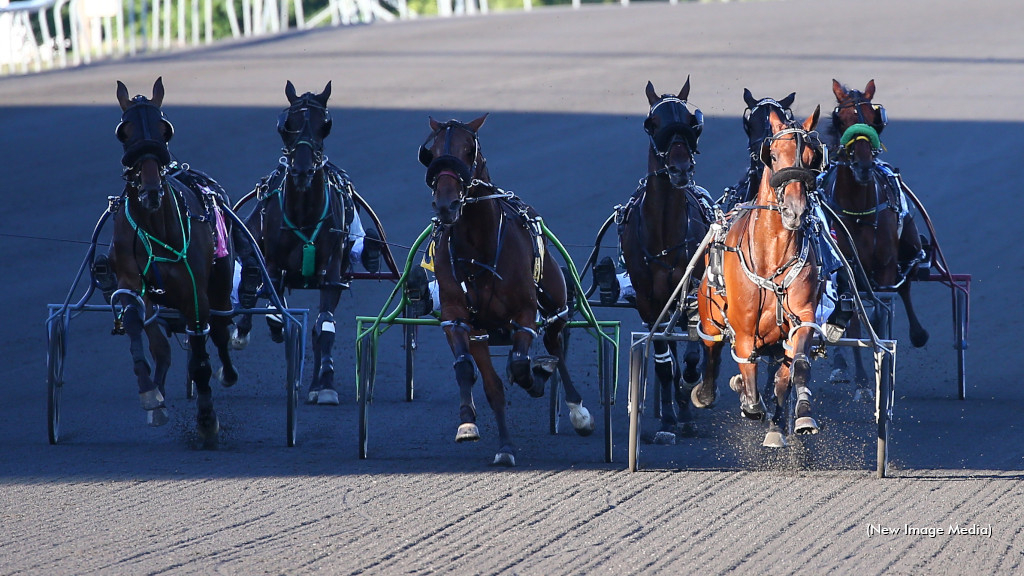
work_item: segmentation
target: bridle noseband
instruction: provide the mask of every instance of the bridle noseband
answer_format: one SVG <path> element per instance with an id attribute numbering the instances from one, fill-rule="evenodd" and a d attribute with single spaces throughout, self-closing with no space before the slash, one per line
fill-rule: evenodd
<path id="1" fill-rule="evenodd" d="M 768 182 L 776 197 L 776 201 L 781 205 L 786 186 L 794 182 L 802 183 L 806 190 L 812 190 L 816 187 L 817 175 L 823 171 L 825 154 L 825 145 L 821 142 L 817 132 L 804 130 L 795 126 L 791 123 L 788 127 L 764 139 L 760 150 L 759 159 L 772 172 Z M 773 165 L 770 152 L 772 142 L 791 135 L 796 142 L 795 165 L 776 170 Z M 809 146 L 814 152 L 814 162 L 809 167 L 803 163 L 803 152 Z"/>

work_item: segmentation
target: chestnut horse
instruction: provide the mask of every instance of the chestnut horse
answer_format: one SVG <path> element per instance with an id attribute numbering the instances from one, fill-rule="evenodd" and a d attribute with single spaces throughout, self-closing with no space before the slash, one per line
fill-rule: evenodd
<path id="1" fill-rule="evenodd" d="M 874 291 L 897 291 L 902 301 L 908 317 L 911 343 L 916 347 L 925 346 L 929 336 L 919 321 L 912 305 L 910 288 L 917 266 L 924 258 L 921 238 L 902 190 L 902 181 L 895 169 L 876 158 L 882 149 L 879 136 L 888 121 L 883 107 L 872 102 L 876 90 L 874 80 L 869 81 L 863 91 L 848 89 L 833 79 L 833 90 L 838 103 L 833 112 L 831 132 L 838 139 L 837 156 L 831 168 L 822 178 L 822 191 L 826 202 L 852 236 L 853 242 L 843 233 L 837 234 L 838 244 L 844 256 L 855 265 L 859 265 Z M 857 384 L 861 385 L 869 380 L 858 350 L 854 351 Z M 859 334 L 859 328 L 854 324 L 849 328 L 852 336 Z"/>
<path id="2" fill-rule="evenodd" d="M 167 145 L 174 132 L 160 108 L 165 94 L 161 78 L 156 79 L 151 99 L 141 95 L 130 98 L 126 86 L 118 81 L 116 95 L 123 113 L 115 134 L 122 144 L 125 187 L 117 205 L 108 267 L 116 276 L 117 289 L 111 293 L 112 303 L 123 307 L 115 320 L 115 333 L 127 333 L 142 405 L 150 425 L 157 426 L 169 421 L 163 395 L 165 379 L 170 363 L 170 346 L 156 319 L 155 305 L 179 310 L 191 353 L 187 371 L 197 390 L 197 432 L 207 445 L 215 444 L 220 426 L 213 406 L 210 382 L 212 371 L 206 346 L 208 333 L 216 346 L 222 366 L 218 376 L 226 387 L 239 380 L 229 355 L 228 328 L 230 323 L 233 258 L 232 243 L 219 208 L 228 201 L 218 184 L 201 173 L 181 168 L 171 161 Z M 155 366 L 151 368 L 143 350 L 142 332 L 146 332 Z M 225 314 L 211 315 L 211 309 Z"/>
<path id="3" fill-rule="evenodd" d="M 746 87 L 743 95 L 746 106 L 742 119 L 744 131 L 748 139 L 749 164 L 746 172 L 736 186 L 726 188 L 722 197 L 719 201 L 719 206 L 724 213 L 731 211 L 736 204 L 753 201 L 758 191 L 764 166 L 760 159 L 760 152 L 763 141 L 772 134 L 769 119 L 769 112 L 774 109 L 783 119 L 793 120 L 791 107 L 795 98 L 795 92 L 780 100 L 769 98 L 756 99 Z"/>
<path id="4" fill-rule="evenodd" d="M 824 283 L 818 267 L 816 234 L 822 234 L 821 223 L 814 219 L 811 193 L 823 161 L 823 147 L 814 130 L 820 113 L 820 106 L 804 122 L 787 121 L 774 109 L 769 114 L 772 135 L 763 142 L 761 160 L 765 164 L 755 204 L 739 207 L 736 216 L 712 244 L 707 269 L 698 293 L 700 328 L 709 352 L 703 378 L 691 395 L 696 407 L 709 407 L 716 398 L 716 382 L 725 338 L 731 339 L 733 355 L 741 372 L 730 380 L 730 388 L 739 393 L 741 412 L 746 417 L 758 421 L 766 416 L 766 407 L 757 387 L 757 358 L 766 354 L 777 361 L 773 393 L 775 404 L 764 446 L 779 447 L 786 445 L 783 433 L 788 427 L 787 398 L 793 387 L 798 399 L 795 426 L 796 433 L 817 433 L 818 427 L 810 412 L 810 348 L 815 327 L 815 313 Z"/>
<path id="5" fill-rule="evenodd" d="M 278 168 L 257 185 L 258 203 L 246 219 L 246 225 L 256 239 L 265 257 L 267 271 L 278 294 L 283 297 L 286 289 L 314 289 L 320 292 L 319 312 L 312 329 L 313 355 L 313 372 L 306 399 L 309 404 L 336 405 L 340 402 L 334 383 L 335 366 L 332 353 L 336 331 L 334 315 L 343 290 L 348 287 L 346 273 L 354 240 L 350 232 L 355 215 L 352 185 L 344 171 L 331 164 L 324 153 L 324 140 L 331 132 L 332 120 L 327 105 L 331 92 L 331 82 L 318 94 L 307 92 L 300 96 L 291 82 L 287 80 L 284 92 L 290 105 L 279 115 L 277 129 L 284 145 L 284 155 Z M 259 270 L 251 263 L 242 267 L 239 298 L 242 307 L 251 307 L 260 278 Z M 233 345 L 244 348 L 251 326 L 251 315 L 240 319 Z M 278 317 L 269 315 L 272 340 L 283 341 L 282 325 Z M 379 255 L 379 245 L 368 241 L 364 255 L 374 251 Z"/>
<path id="6" fill-rule="evenodd" d="M 526 390 L 531 397 L 542 397 L 548 376 L 558 369 L 574 429 L 584 437 L 593 431 L 595 423 L 572 382 L 565 361 L 562 338 L 568 315 L 566 284 L 561 269 L 547 248 L 537 212 L 514 195 L 492 185 L 477 134 L 487 115 L 466 123 L 453 120 L 442 123 L 429 118 L 431 132 L 419 150 L 419 160 L 426 168 L 426 184 L 431 188 L 436 221 L 434 269 L 439 290 L 441 323 L 455 358 L 454 369 L 461 402 L 456 442 L 480 440 L 472 389 L 476 379 L 474 364 L 482 376 L 485 394 L 497 420 L 499 448 L 492 464 L 515 466 L 515 450 L 506 421 L 505 387 L 492 364 L 489 346 L 511 342 L 507 368 L 508 379 Z M 530 348 L 542 325 L 543 343 L 550 357 L 538 358 L 536 365 L 531 365 Z"/>
<path id="7" fill-rule="evenodd" d="M 711 212 L 707 192 L 695 184 L 693 178 L 698 140 L 704 123 L 699 108 L 691 113 L 687 106 L 690 83 L 688 77 L 679 94 L 659 95 L 650 81 L 645 88 L 650 109 L 643 126 L 649 137 L 648 173 L 622 212 L 619 235 L 623 261 L 636 293 L 636 308 L 645 325 L 651 326 L 668 303 L 698 245 L 707 233 Z M 661 388 L 661 427 L 652 440 L 659 444 L 674 444 L 677 434 L 692 436 L 695 432 L 689 398 L 691 385 L 699 379 L 700 343 L 693 341 L 687 342 L 687 351 L 684 356 L 685 370 L 681 372 L 676 363 L 676 341 L 657 340 L 653 342 L 655 355 L 655 372 Z M 688 288 L 683 297 L 692 293 Z"/>

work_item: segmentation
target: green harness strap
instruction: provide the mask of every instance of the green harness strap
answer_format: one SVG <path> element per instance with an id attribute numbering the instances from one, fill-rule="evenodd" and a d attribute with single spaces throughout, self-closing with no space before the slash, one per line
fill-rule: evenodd
<path id="1" fill-rule="evenodd" d="M 201 332 L 204 327 L 200 325 L 199 316 L 198 292 L 194 274 L 187 260 L 187 252 L 190 244 L 191 232 L 191 220 L 182 216 L 180 207 L 172 189 L 169 189 L 171 198 L 174 202 L 175 211 L 182 234 L 183 242 L 182 248 L 178 250 L 141 228 L 130 213 L 130 202 L 125 202 L 124 207 L 126 219 L 142 242 L 147 254 L 147 262 L 141 274 L 142 286 L 140 298 L 145 296 L 148 288 L 145 277 L 155 263 L 183 263 L 189 275 L 191 281 L 196 314 L 195 323 L 196 331 Z M 153 243 L 169 252 L 173 257 L 162 257 L 154 254 Z"/>
<path id="2" fill-rule="evenodd" d="M 270 194 L 278 197 L 283 222 L 303 242 L 301 272 L 303 277 L 309 279 L 315 275 L 315 241 L 329 213 L 330 207 L 330 186 L 325 178 L 324 193 L 324 210 L 312 233 L 307 237 L 299 227 L 295 226 L 287 216 L 284 205 L 284 195 L 280 186 Z"/>

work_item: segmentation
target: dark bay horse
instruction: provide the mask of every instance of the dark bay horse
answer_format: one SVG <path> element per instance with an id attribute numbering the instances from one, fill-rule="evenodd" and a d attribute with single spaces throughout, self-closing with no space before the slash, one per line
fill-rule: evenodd
<path id="1" fill-rule="evenodd" d="M 796 433 L 817 433 L 818 427 L 810 412 L 810 360 L 809 352 L 815 324 L 815 314 L 824 281 L 817 265 L 815 234 L 822 234 L 821 223 L 812 217 L 811 193 L 823 162 L 823 147 L 814 130 L 821 110 L 817 108 L 803 123 L 785 121 L 774 109 L 770 113 L 772 134 L 762 145 L 761 159 L 765 166 L 755 204 L 741 207 L 732 221 L 712 244 L 707 269 L 698 293 L 701 332 L 709 352 L 702 381 L 693 391 L 693 401 L 699 408 L 711 405 L 714 401 L 724 339 L 731 340 L 733 353 L 741 372 L 730 380 L 730 387 L 739 394 L 742 415 L 753 420 L 764 419 L 767 409 L 757 387 L 757 358 L 766 355 L 776 360 L 773 389 L 766 388 L 766 395 L 776 400 L 764 446 L 777 447 L 785 446 L 784 432 L 788 426 L 787 399 L 793 387 L 798 399 L 795 426 Z"/>
<path id="2" fill-rule="evenodd" d="M 844 256 L 852 263 L 859 265 L 874 291 L 894 291 L 899 294 L 908 317 L 911 343 L 916 347 L 925 346 L 929 336 L 917 318 L 911 299 L 911 279 L 924 256 L 921 238 L 902 189 L 902 181 L 897 171 L 877 158 L 882 148 L 879 136 L 888 122 L 884 107 L 872 102 L 876 89 L 874 80 L 869 81 L 863 91 L 848 89 L 833 79 L 833 91 L 838 103 L 832 114 L 831 134 L 838 140 L 836 159 L 821 181 L 823 196 L 853 238 L 852 246 L 846 234 L 837 234 L 838 244 Z M 858 349 L 854 351 L 857 383 L 862 384 L 868 380 Z M 855 323 L 849 328 L 852 336 L 860 333 Z"/>
<path id="3" fill-rule="evenodd" d="M 472 389 L 477 378 L 473 362 L 483 378 L 485 395 L 497 419 L 499 448 L 492 464 L 515 466 L 515 450 L 506 421 L 506 401 L 503 383 L 493 366 L 488 345 L 511 344 L 507 368 L 508 379 L 526 390 L 531 397 L 543 397 L 546 380 L 558 369 L 574 429 L 584 437 L 594 430 L 595 423 L 571 380 L 564 358 L 562 335 L 568 316 L 566 283 L 559 265 L 547 248 L 536 211 L 514 195 L 492 185 L 477 134 L 487 115 L 466 123 L 453 120 L 442 123 L 429 118 L 431 132 L 419 150 L 419 160 L 426 168 L 426 182 L 433 192 L 433 206 L 437 221 L 434 264 L 439 291 L 441 323 L 455 358 L 454 369 L 460 397 L 459 423 L 456 442 L 480 440 Z M 544 347 L 551 356 L 538 358 L 536 364 L 531 363 L 530 346 L 542 327 Z"/>
<path id="4" fill-rule="evenodd" d="M 695 184 L 693 178 L 698 140 L 703 127 L 703 118 L 699 109 L 690 112 L 687 105 L 690 83 L 688 77 L 679 94 L 659 95 L 650 81 L 645 88 L 650 108 L 643 126 L 649 137 L 648 173 L 624 209 L 619 234 L 623 261 L 636 293 L 636 308 L 645 325 L 651 326 L 668 303 L 696 249 L 707 233 L 711 208 L 705 191 Z M 661 425 L 653 440 L 660 444 L 674 444 L 677 433 L 692 436 L 695 431 L 690 406 L 690 385 L 698 380 L 701 345 L 691 340 L 684 356 L 685 370 L 681 373 L 676 360 L 676 341 L 655 340 L 655 372 L 661 388 Z M 702 269 L 693 276 L 698 279 Z"/>
<path id="5" fill-rule="evenodd" d="M 791 107 L 795 99 L 795 92 L 780 100 L 769 98 L 756 99 L 746 87 L 743 95 L 746 106 L 742 119 L 743 128 L 748 140 L 749 164 L 747 170 L 736 186 L 726 188 L 723 196 L 719 201 L 720 209 L 727 214 L 736 204 L 753 201 L 757 194 L 764 166 L 760 159 L 760 152 L 763 141 L 771 135 L 769 112 L 774 109 L 780 117 L 789 120 L 793 119 Z"/>
<path id="6" fill-rule="evenodd" d="M 130 99 L 126 85 L 118 81 L 116 95 L 123 113 L 115 134 L 125 149 L 122 160 L 126 185 L 118 201 L 109 260 L 110 268 L 116 276 L 117 289 L 112 294 L 112 303 L 123 306 L 115 321 L 115 332 L 127 333 L 142 405 L 150 425 L 163 425 L 169 420 L 164 400 L 164 382 L 170 363 L 170 346 L 156 319 L 155 305 L 179 310 L 191 353 L 188 372 L 197 390 L 197 432 L 207 444 L 215 442 L 220 428 L 213 406 L 210 382 L 212 371 L 206 346 L 208 333 L 216 346 L 222 366 L 219 376 L 226 387 L 239 380 L 229 355 L 228 328 L 230 323 L 233 258 L 231 239 L 219 210 L 228 200 L 218 184 L 199 172 L 183 169 L 172 162 L 167 146 L 174 130 L 161 111 L 164 94 L 162 79 L 156 79 L 151 99 L 140 95 Z M 155 366 L 151 368 L 143 349 L 142 332 L 146 332 Z"/>
<path id="7" fill-rule="evenodd" d="M 350 233 L 356 215 L 352 185 L 345 172 L 332 164 L 324 153 L 324 141 L 331 131 L 333 121 L 326 105 L 331 93 L 331 82 L 318 94 L 307 92 L 299 96 L 292 82 L 286 81 L 285 93 L 290 105 L 279 116 L 277 128 L 284 145 L 284 155 L 278 168 L 257 185 L 258 203 L 245 221 L 264 254 L 268 273 L 278 294 L 283 297 L 286 289 L 316 289 L 320 294 L 319 312 L 312 330 L 314 368 L 307 396 L 308 404 L 339 405 L 339 397 L 334 385 L 335 368 L 332 353 L 336 330 L 334 314 L 343 290 L 348 287 L 347 276 L 353 244 L 358 240 Z M 240 305 L 251 308 L 260 279 L 257 267 L 243 261 L 239 291 Z M 372 239 L 380 237 L 368 230 L 362 261 L 367 268 L 380 252 L 380 246 Z M 239 320 L 233 345 L 244 348 L 251 326 L 251 315 Z M 271 338 L 278 342 L 283 340 L 281 319 L 270 315 Z"/>

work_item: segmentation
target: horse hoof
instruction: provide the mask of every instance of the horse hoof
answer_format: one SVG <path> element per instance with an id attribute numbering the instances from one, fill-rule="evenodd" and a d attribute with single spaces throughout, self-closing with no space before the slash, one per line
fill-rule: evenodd
<path id="1" fill-rule="evenodd" d="M 246 348 L 250 341 L 249 334 L 240 335 L 236 327 L 232 326 L 230 329 L 229 342 L 231 349 L 236 350 L 242 350 Z"/>
<path id="2" fill-rule="evenodd" d="M 766 407 L 762 398 L 757 404 L 745 404 L 741 403 L 741 412 L 744 417 L 751 420 L 758 421 L 763 420 L 766 414 Z"/>
<path id="3" fill-rule="evenodd" d="M 695 365 L 692 369 L 688 363 L 683 372 L 683 380 L 688 384 L 696 384 L 700 378 L 700 374 Z"/>
<path id="4" fill-rule="evenodd" d="M 464 423 L 459 425 L 455 440 L 457 442 L 478 441 L 480 438 L 478 427 L 472 423 Z"/>
<path id="5" fill-rule="evenodd" d="M 509 453 L 505 452 L 497 452 L 491 465 L 493 466 L 516 467 L 514 454 Z"/>
<path id="6" fill-rule="evenodd" d="M 676 435 L 669 431 L 659 431 L 654 434 L 652 439 L 652 443 L 656 445 L 676 445 Z"/>
<path id="7" fill-rule="evenodd" d="M 140 402 L 143 409 L 148 411 L 164 407 L 164 397 L 158 388 L 149 391 L 140 393 Z"/>
<path id="8" fill-rule="evenodd" d="M 911 343 L 915 348 L 920 348 L 926 345 L 929 339 L 929 334 L 926 330 L 922 330 L 918 333 L 911 333 L 910 337 Z"/>
<path id="9" fill-rule="evenodd" d="M 796 419 L 794 427 L 796 434 L 816 434 L 819 432 L 819 428 L 814 418 L 807 416 Z"/>
<path id="10" fill-rule="evenodd" d="M 215 442 L 220 429 L 219 426 L 219 421 L 215 413 L 212 412 L 207 415 L 202 415 L 197 417 L 197 432 L 199 436 L 208 446 L 210 442 Z"/>
<path id="11" fill-rule="evenodd" d="M 743 382 L 742 375 L 737 374 L 730 378 L 729 383 L 730 388 L 735 392 L 740 393 L 743 389 Z"/>
<path id="12" fill-rule="evenodd" d="M 695 407 L 703 409 L 712 407 L 716 399 L 716 391 L 713 387 L 710 394 L 701 394 L 703 387 L 701 386 L 696 386 L 691 390 L 690 395 L 691 401 Z"/>
<path id="13" fill-rule="evenodd" d="M 225 378 L 225 371 L 223 365 L 217 369 L 215 374 L 215 378 L 221 383 L 224 388 L 229 388 L 235 385 L 238 381 L 238 374 L 234 373 L 233 377 L 229 378 Z"/>
<path id="14" fill-rule="evenodd" d="M 783 435 L 778 430 L 774 430 L 767 432 L 762 444 L 762 446 L 772 448 L 783 448 L 787 446 L 787 443 Z"/>
<path id="15" fill-rule="evenodd" d="M 147 425 L 154 427 L 164 426 L 169 420 L 169 414 L 166 407 L 161 406 L 157 408 L 149 410 L 146 410 L 147 418 Z"/>
<path id="16" fill-rule="evenodd" d="M 577 434 L 585 437 L 590 435 L 595 429 L 596 423 L 588 409 L 579 404 L 575 404 L 567 402 L 570 412 L 570 420 L 573 427 Z"/>
<path id="17" fill-rule="evenodd" d="M 317 405 L 338 405 L 340 404 L 338 392 L 331 388 L 320 389 L 317 395 L 316 402 Z"/>

